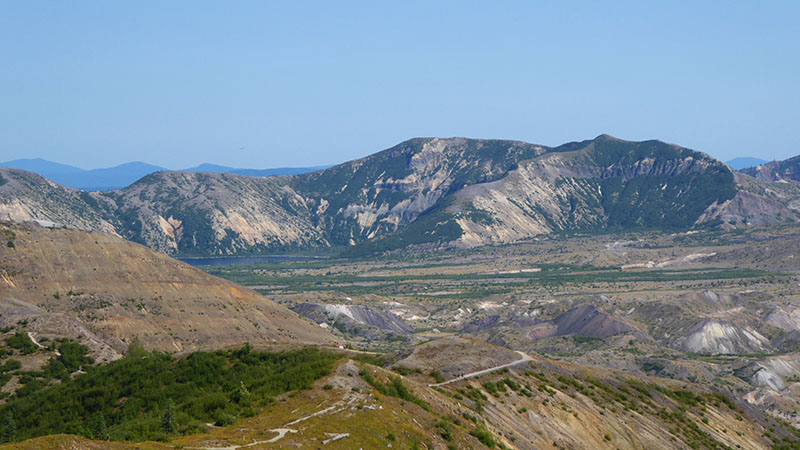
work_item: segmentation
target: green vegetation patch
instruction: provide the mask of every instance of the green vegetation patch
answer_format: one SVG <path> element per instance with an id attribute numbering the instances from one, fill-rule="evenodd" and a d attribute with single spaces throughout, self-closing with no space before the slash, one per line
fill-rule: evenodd
<path id="1" fill-rule="evenodd" d="M 388 382 L 383 383 L 375 379 L 367 369 L 363 369 L 358 373 L 365 381 L 377 390 L 384 395 L 395 397 L 414 403 L 426 410 L 430 410 L 429 405 L 424 401 L 413 394 L 405 385 L 399 376 L 390 376 Z"/>
<path id="2" fill-rule="evenodd" d="M 231 424 L 240 417 L 255 415 L 258 407 L 269 404 L 276 395 L 298 389 L 310 388 L 315 380 L 329 373 L 338 356 L 310 348 L 292 352 L 274 353 L 252 351 L 249 346 L 233 351 L 199 352 L 177 359 L 165 354 L 144 351 L 140 346 L 132 346 L 125 358 L 99 367 L 85 367 L 86 373 L 64 378 L 61 383 L 12 397 L 0 410 L 0 417 L 9 418 L 15 427 L 15 439 L 25 439 L 44 435 L 62 433 L 117 440 L 163 440 L 171 436 L 207 431 L 206 423 Z M 81 352 L 72 352 L 60 363 L 71 367 L 82 362 Z"/>
<path id="3" fill-rule="evenodd" d="M 35 345 L 27 334 L 23 332 L 17 332 L 12 336 L 5 339 L 5 343 L 10 347 L 19 351 L 24 354 L 30 354 L 35 353 L 39 348 Z"/>

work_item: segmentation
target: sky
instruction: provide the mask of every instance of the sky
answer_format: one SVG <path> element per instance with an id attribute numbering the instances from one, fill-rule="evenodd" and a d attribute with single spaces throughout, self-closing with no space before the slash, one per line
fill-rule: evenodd
<path id="1" fill-rule="evenodd" d="M 628 140 L 659 139 L 699 150 L 724 160 L 743 155 L 778 160 L 800 154 L 797 136 L 800 105 L 800 1 L 708 1 L 630 2 L 445 1 L 353 2 L 348 1 L 122 2 L 0 0 L 0 160 L 40 157 L 85 168 L 105 167 L 140 160 L 172 169 L 205 162 L 253 168 L 331 164 L 361 157 L 418 136 L 516 139 L 546 145 L 593 138 L 603 132 Z"/>

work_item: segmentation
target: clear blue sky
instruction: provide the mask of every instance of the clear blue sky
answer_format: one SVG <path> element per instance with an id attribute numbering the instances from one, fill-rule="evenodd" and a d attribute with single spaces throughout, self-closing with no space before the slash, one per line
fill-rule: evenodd
<path id="1" fill-rule="evenodd" d="M 517 139 L 548 145 L 589 138 L 604 132 L 631 140 L 656 138 L 701 150 L 724 160 L 737 156 L 784 158 L 800 153 L 797 136 L 800 129 L 800 1 L 570 2 L 367 1 L 141 2 L 30 1 L 0 0 L 0 161 L 37 156 L 90 169 L 138 159 L 176 169 L 203 162 L 255 168 L 328 164 L 367 155 L 414 136 L 456 136 Z"/>

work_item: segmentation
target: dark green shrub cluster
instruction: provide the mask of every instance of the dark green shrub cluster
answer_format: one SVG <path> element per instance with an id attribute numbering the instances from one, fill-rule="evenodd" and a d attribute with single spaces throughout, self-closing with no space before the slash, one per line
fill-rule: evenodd
<path id="1" fill-rule="evenodd" d="M 395 397 L 414 403 L 426 410 L 430 409 L 429 405 L 421 399 L 415 396 L 404 384 L 402 380 L 399 376 L 391 376 L 387 383 L 382 383 L 374 378 L 368 369 L 362 369 L 359 373 L 363 379 L 377 390 L 384 395 Z"/>
<path id="2" fill-rule="evenodd" d="M 522 389 L 521 386 L 509 378 L 506 377 L 502 379 L 495 382 L 490 381 L 483 383 L 483 387 L 493 396 L 498 396 L 503 393 L 507 392 L 507 387 L 514 391 L 519 391 Z"/>
<path id="3" fill-rule="evenodd" d="M 690 391 L 685 389 L 675 389 L 673 390 L 663 390 L 663 394 L 664 393 L 676 401 L 685 405 L 693 407 L 697 406 L 705 401 L 703 399 L 700 395 L 697 395 Z"/>
<path id="4" fill-rule="evenodd" d="M 495 448 L 496 444 L 494 438 L 490 432 L 484 428 L 478 427 L 470 431 L 470 434 L 475 437 L 483 444 L 489 448 Z"/>
<path id="5" fill-rule="evenodd" d="M 31 340 L 29 336 L 25 333 L 21 332 L 17 332 L 12 336 L 5 339 L 5 343 L 10 347 L 18 350 L 24 354 L 31 354 L 36 352 L 38 348 Z"/>
<path id="6" fill-rule="evenodd" d="M 58 350 L 58 355 L 51 358 L 39 371 L 24 371 L 16 372 L 19 376 L 19 382 L 22 386 L 16 390 L 15 395 L 18 398 L 26 397 L 50 385 L 52 380 L 67 380 L 75 372 L 95 362 L 88 355 L 88 348 L 80 344 L 61 339 L 50 344 L 49 350 Z M 16 367 L 9 370 L 19 369 L 19 363 L 13 360 L 6 363 L 6 366 L 13 363 L 17 363 Z"/>
<path id="7" fill-rule="evenodd" d="M 469 385 L 466 389 L 458 389 L 458 392 L 465 397 L 471 399 L 475 404 L 474 408 L 476 412 L 481 413 L 483 409 L 483 403 L 488 399 L 480 390 L 476 389 Z"/>
<path id="8" fill-rule="evenodd" d="M 165 354 L 147 352 L 133 347 L 123 359 L 99 367 L 85 366 L 86 374 L 64 378 L 61 383 L 12 397 L 0 410 L 0 417 L 10 417 L 15 424 L 17 439 L 24 439 L 48 434 L 65 433 L 95 438 L 109 436 L 116 440 L 162 440 L 171 435 L 206 431 L 205 423 L 231 424 L 241 416 L 255 415 L 255 408 L 270 403 L 277 394 L 297 389 L 309 388 L 315 380 L 329 373 L 338 356 L 311 349 L 282 353 L 256 352 L 247 347 L 232 351 L 197 352 L 177 360 Z M 76 347 L 62 344 L 62 354 L 56 365 L 51 359 L 51 370 L 58 374 L 62 366 L 67 371 L 85 362 L 85 353 Z"/>
<path id="9" fill-rule="evenodd" d="M 506 392 L 506 385 L 502 381 L 494 382 L 489 381 L 482 384 L 484 388 L 490 394 L 496 397 Z"/>
<path id="10" fill-rule="evenodd" d="M 721 450 L 730 448 L 717 441 L 710 435 L 702 429 L 682 411 L 678 411 L 670 412 L 663 409 L 659 412 L 659 416 L 666 422 L 673 424 L 675 426 L 670 429 L 670 433 L 685 440 L 687 444 L 690 448 L 697 449 Z"/>

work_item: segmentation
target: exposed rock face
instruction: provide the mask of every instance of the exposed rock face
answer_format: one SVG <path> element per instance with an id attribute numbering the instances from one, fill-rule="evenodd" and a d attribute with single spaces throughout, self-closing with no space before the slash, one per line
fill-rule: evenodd
<path id="1" fill-rule="evenodd" d="M 356 322 L 380 328 L 384 330 L 402 333 L 414 333 L 412 328 L 391 312 L 382 312 L 370 307 L 355 305 L 333 304 L 324 305 L 325 312 L 332 317 L 345 316 Z"/>
<path id="2" fill-rule="evenodd" d="M 799 155 L 783 161 L 774 161 L 758 166 L 745 169 L 742 172 L 761 180 L 770 181 L 776 181 L 787 180 L 800 181 L 800 155 Z"/>
<path id="3" fill-rule="evenodd" d="M 620 319 L 599 310 L 592 304 L 585 303 L 574 307 L 550 320 L 542 320 L 526 317 L 518 317 L 503 321 L 499 315 L 492 315 L 466 324 L 463 332 L 478 335 L 487 335 L 488 341 L 497 345 L 507 345 L 503 337 L 506 331 L 510 330 L 529 341 L 534 341 L 563 336 L 575 336 L 604 339 L 613 336 L 623 334 L 631 335 L 641 340 L 650 340 L 646 333 Z"/>
<path id="4" fill-rule="evenodd" d="M 115 234 L 115 226 L 104 217 L 100 206 L 104 199 L 95 194 L 78 191 L 60 186 L 36 174 L 18 169 L 0 168 L 0 220 L 9 220 L 17 222 L 43 220 L 60 223 L 73 228 L 89 231 L 100 231 Z"/>
<path id="5" fill-rule="evenodd" d="M 786 331 L 800 331 L 800 308 L 794 308 L 790 307 L 788 308 L 778 308 L 768 314 L 764 319 L 766 323 Z"/>
<path id="6" fill-rule="evenodd" d="M 461 191 L 457 197 L 458 201 L 449 209 L 464 212 L 457 220 L 464 232 L 459 240 L 462 245 L 471 246 L 500 242 L 511 242 L 536 235 L 561 231 L 585 229 L 655 227 L 667 228 L 688 226 L 690 222 L 699 226 L 710 221 L 701 217 L 705 210 L 716 202 L 724 202 L 734 197 L 737 191 L 732 174 L 724 165 L 701 153 L 655 141 L 627 142 L 603 135 L 594 140 L 563 145 L 530 161 L 521 162 L 518 168 L 496 183 L 472 186 Z"/>
<path id="7" fill-rule="evenodd" d="M 770 225 L 784 221 L 796 221 L 800 210 L 800 186 L 796 183 L 758 181 L 741 174 L 736 174 L 736 181 L 739 188 L 735 196 L 727 201 L 712 203 L 697 220 L 697 224 L 712 222 L 718 220 L 722 222 L 723 227 L 730 228 L 738 226 L 761 225 Z"/>
<path id="8" fill-rule="evenodd" d="M 622 333 L 631 333 L 641 338 L 646 338 L 645 334 L 639 330 L 610 315 L 599 311 L 594 305 L 585 304 L 576 307 L 560 315 L 552 321 L 557 328 L 557 335 L 574 335 L 600 338 L 604 338 Z"/>
<path id="9" fill-rule="evenodd" d="M 33 226 L 27 228 L 11 227 L 15 235 L 14 247 L 0 247 L 0 266 L 4 275 L 0 278 L 0 321 L 7 325 L 27 317 L 31 329 L 43 335 L 73 337 L 81 336 L 97 343 L 90 346 L 97 353 L 123 352 L 133 337 L 138 337 L 146 347 L 171 352 L 184 352 L 200 349 L 213 349 L 250 343 L 257 346 L 284 342 L 324 344 L 333 342 L 333 337 L 323 329 L 251 290 L 209 275 L 177 260 L 112 235 L 60 229 L 45 229 Z"/>
<path id="10" fill-rule="evenodd" d="M 412 244 L 445 243 L 467 246 L 512 242 L 545 234 L 573 230 L 704 227 L 710 225 L 740 226 L 798 219 L 800 187 L 793 183 L 771 183 L 732 173 L 729 167 L 701 153 L 657 141 L 629 142 L 605 136 L 552 148 L 515 141 L 423 138 L 409 140 L 387 150 L 317 172 L 259 179 L 234 174 L 163 172 L 148 175 L 125 189 L 100 193 L 89 193 L 63 188 L 31 173 L 0 167 L 0 217 L 17 221 L 44 219 L 85 230 L 110 232 L 170 254 L 238 254 L 279 250 L 363 244 L 365 251 L 391 250 Z"/>
<path id="11" fill-rule="evenodd" d="M 769 341 L 763 335 L 748 327 L 741 327 L 725 321 L 704 321 L 696 325 L 689 335 L 679 341 L 680 346 L 687 351 L 698 353 L 717 354 L 729 354 L 762 352 L 770 348 Z"/>
<path id="12" fill-rule="evenodd" d="M 384 334 L 391 333 L 402 335 L 412 334 L 414 330 L 399 317 L 389 311 L 383 311 L 370 307 L 358 305 L 336 304 L 323 304 L 301 303 L 293 306 L 292 310 L 303 316 L 321 325 L 332 327 L 338 326 L 344 329 L 349 333 L 362 337 L 373 339 L 385 338 Z"/>
<path id="13" fill-rule="evenodd" d="M 178 172 L 160 172 L 148 176 L 125 189 L 105 194 L 113 207 L 105 212 L 115 220 L 121 235 L 164 252 L 173 253 L 179 251 L 186 253 L 198 252 L 215 254 L 244 253 L 278 247 L 319 246 L 329 244 L 310 220 L 311 212 L 305 198 L 299 195 L 281 178 L 255 178 L 238 175 Z"/>
<path id="14" fill-rule="evenodd" d="M 784 355 L 768 358 L 764 360 L 752 363 L 744 369 L 744 374 L 750 383 L 756 386 L 769 388 L 776 391 L 781 391 L 786 389 L 789 383 L 787 379 L 791 377 L 796 377 L 800 376 L 800 355 L 793 354 L 791 355 Z"/>

